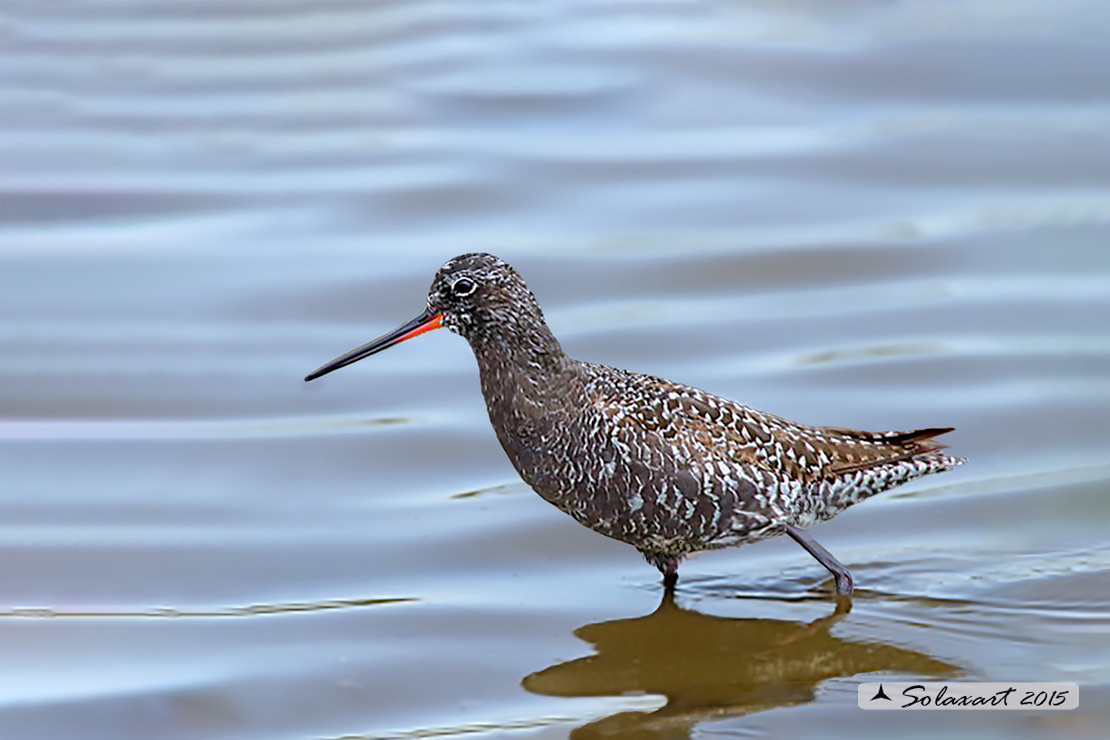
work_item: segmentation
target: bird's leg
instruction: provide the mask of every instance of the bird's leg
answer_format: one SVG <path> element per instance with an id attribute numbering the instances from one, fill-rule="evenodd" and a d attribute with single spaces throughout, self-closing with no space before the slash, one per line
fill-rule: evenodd
<path id="1" fill-rule="evenodd" d="M 853 580 L 849 571 L 830 553 L 818 543 L 803 529 L 787 523 L 785 530 L 790 536 L 804 548 L 832 574 L 835 580 L 837 595 L 849 596 L 853 590 Z"/>
<path id="2" fill-rule="evenodd" d="M 657 568 L 663 576 L 663 583 L 665 592 L 673 592 L 677 583 L 678 577 L 678 568 L 683 557 L 654 552 L 640 550 L 646 560 Z"/>

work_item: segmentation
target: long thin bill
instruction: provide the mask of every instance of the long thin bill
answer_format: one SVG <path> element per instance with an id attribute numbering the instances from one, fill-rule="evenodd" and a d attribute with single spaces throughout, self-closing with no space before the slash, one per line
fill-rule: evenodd
<path id="1" fill-rule="evenodd" d="M 310 381 L 384 350 L 418 335 L 442 327 L 443 313 L 432 313 L 429 309 L 425 310 L 394 330 L 327 363 L 305 377 L 305 382 Z"/>

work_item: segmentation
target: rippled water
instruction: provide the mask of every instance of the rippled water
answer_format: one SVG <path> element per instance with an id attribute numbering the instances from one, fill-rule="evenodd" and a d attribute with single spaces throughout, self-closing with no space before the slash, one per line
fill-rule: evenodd
<path id="1" fill-rule="evenodd" d="M 0 10 L 4 73 L 0 93 L 2 495 L 0 521 L 0 728 L 6 738 L 645 738 L 906 735 L 1101 737 L 1110 718 L 1110 329 L 1110 14 L 1102 1 L 724 2 L 404 3 L 321 0 L 51 3 L 10 0 Z M 672 602 L 634 549 L 588 532 L 538 498 L 516 477 L 491 433 L 466 343 L 440 331 L 308 385 L 302 375 L 419 311 L 433 272 L 449 256 L 492 250 L 522 271 L 570 354 L 686 382 L 803 422 L 881 429 L 955 425 L 950 444 L 969 464 L 872 500 L 813 531 L 857 576 L 851 611 L 830 600 L 827 573 L 792 542 L 777 540 L 688 561 Z M 1078 681 L 1081 709 L 1070 713 L 864 713 L 855 707 L 856 684 L 875 676 Z"/>

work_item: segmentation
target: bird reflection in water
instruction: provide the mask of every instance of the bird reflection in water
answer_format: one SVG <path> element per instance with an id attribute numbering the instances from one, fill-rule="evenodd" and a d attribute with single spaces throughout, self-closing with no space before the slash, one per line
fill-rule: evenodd
<path id="1" fill-rule="evenodd" d="M 584 625 L 574 635 L 594 646 L 596 654 L 551 666 L 524 678 L 522 684 L 527 691 L 546 696 L 584 697 L 650 694 L 665 696 L 667 703 L 655 712 L 627 711 L 585 725 L 572 732 L 571 738 L 643 738 L 647 740 L 685 740 L 696 723 L 780 707 L 813 702 L 818 684 L 827 679 L 878 671 L 917 675 L 942 676 L 958 674 L 959 668 L 918 652 L 876 642 L 859 641 L 832 635 L 829 630 L 850 611 L 850 601 L 842 599 L 832 614 L 809 623 L 763 618 L 731 618 L 707 615 L 678 605 L 669 591 L 657 609 L 649 615 Z"/>

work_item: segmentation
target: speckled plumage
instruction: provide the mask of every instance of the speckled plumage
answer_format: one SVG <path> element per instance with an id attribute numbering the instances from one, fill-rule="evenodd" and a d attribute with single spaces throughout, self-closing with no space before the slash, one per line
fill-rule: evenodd
<path id="1" fill-rule="evenodd" d="M 931 438 L 949 429 L 873 433 L 839 428 L 805 426 L 675 382 L 569 358 L 547 327 L 538 303 L 514 268 L 490 254 L 467 254 L 446 262 L 432 282 L 426 311 L 403 328 L 444 326 L 468 339 L 479 365 L 482 390 L 496 435 L 518 473 L 540 496 L 592 530 L 635 546 L 673 585 L 681 559 L 692 553 L 748 543 L 788 532 L 835 574 L 840 593 L 851 593 L 851 575 L 802 531 L 871 496 L 921 476 L 950 469 L 964 461 L 938 452 L 945 447 Z M 410 337 L 411 331 L 400 338 L 390 334 L 319 369 L 310 379 Z"/>

